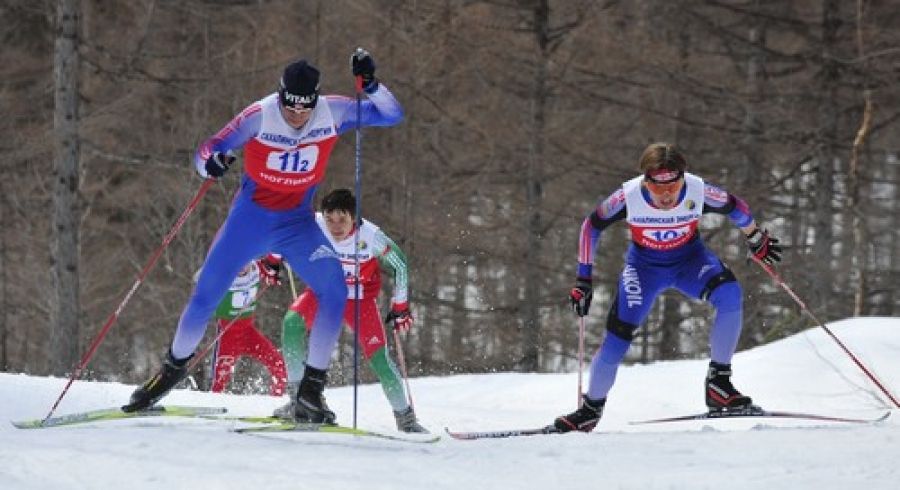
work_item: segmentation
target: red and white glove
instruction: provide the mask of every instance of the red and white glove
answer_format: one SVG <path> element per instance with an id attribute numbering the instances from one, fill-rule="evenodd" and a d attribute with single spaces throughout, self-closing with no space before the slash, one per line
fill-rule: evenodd
<path id="1" fill-rule="evenodd" d="M 782 250 L 778 244 L 780 240 L 771 236 L 767 230 L 760 231 L 757 227 L 751 234 L 746 237 L 749 249 L 754 257 L 761 262 L 767 265 L 771 266 L 780 261 Z"/>
<path id="2" fill-rule="evenodd" d="M 282 259 L 278 256 L 273 254 L 269 254 L 257 261 L 261 279 L 268 287 L 281 285 L 282 281 L 280 274 L 282 267 Z"/>
<path id="3" fill-rule="evenodd" d="M 405 301 L 404 303 L 396 303 L 392 304 L 391 310 L 385 319 L 385 323 L 394 322 L 394 329 L 401 332 L 407 332 L 411 327 L 414 320 L 408 305 Z"/>
<path id="4" fill-rule="evenodd" d="M 592 291 L 593 291 L 591 278 L 577 278 L 575 285 L 570 291 L 569 296 L 569 300 L 573 310 L 580 318 L 588 315 L 590 305 L 592 298 Z"/>

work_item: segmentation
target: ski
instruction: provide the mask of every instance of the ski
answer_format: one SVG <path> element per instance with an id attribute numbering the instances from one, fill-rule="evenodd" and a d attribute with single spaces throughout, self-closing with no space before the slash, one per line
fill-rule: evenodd
<path id="1" fill-rule="evenodd" d="M 35 429 L 65 426 L 102 421 L 126 419 L 144 417 L 199 417 L 225 413 L 227 409 L 222 407 L 176 406 L 153 406 L 146 410 L 133 412 L 123 412 L 120 407 L 100 409 L 89 411 L 73 413 L 46 419 L 39 419 L 20 421 L 11 421 L 12 425 L 21 429 Z"/>
<path id="2" fill-rule="evenodd" d="M 495 438 L 506 438 L 524 436 L 528 436 L 552 434 L 560 434 L 561 432 L 551 425 L 538 428 L 526 429 L 499 430 L 495 431 L 472 431 L 468 432 L 460 431 L 453 431 L 445 427 L 445 431 L 451 438 L 459 440 L 471 440 Z"/>
<path id="3" fill-rule="evenodd" d="M 292 432 L 334 434 L 367 437 L 403 442 L 418 443 L 434 443 L 440 440 L 440 436 L 427 434 L 421 437 L 396 435 L 373 431 L 337 425 L 309 423 L 299 423 L 279 421 L 263 425 L 233 429 L 234 432 L 244 434 L 279 433 L 288 433 Z"/>
<path id="4" fill-rule="evenodd" d="M 203 415 L 200 417 L 209 420 L 214 420 L 260 424 L 266 424 L 289 423 L 289 421 L 275 416 L 254 416 L 232 415 L 222 415 L 210 414 L 208 415 Z"/>
<path id="5" fill-rule="evenodd" d="M 884 420 L 891 414 L 890 410 L 877 418 L 851 418 L 798 412 L 771 410 L 767 410 L 757 406 L 753 406 L 749 408 L 727 411 L 713 411 L 686 415 L 628 422 L 633 425 L 700 420 L 706 420 L 739 417 L 759 417 L 782 418 L 849 423 L 876 423 Z"/>

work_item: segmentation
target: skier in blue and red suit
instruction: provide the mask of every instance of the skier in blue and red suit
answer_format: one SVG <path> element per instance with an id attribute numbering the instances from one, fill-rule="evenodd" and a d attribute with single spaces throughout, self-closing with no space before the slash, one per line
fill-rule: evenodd
<path id="1" fill-rule="evenodd" d="M 402 108 L 391 92 L 374 77 L 375 65 L 370 53 L 358 48 L 351 57 L 352 74 L 362 78 L 366 99 L 361 104 L 361 120 L 357 121 L 357 100 L 341 96 L 319 95 L 319 71 L 304 60 L 295 61 L 285 68 L 277 91 L 250 105 L 199 147 L 194 159 L 197 170 L 203 178 L 220 178 L 234 161 L 232 150 L 244 148 L 244 170 L 241 185 L 225 221 L 208 254 L 191 297 L 181 316 L 173 341 L 160 370 L 133 393 L 124 411 L 143 410 L 154 404 L 186 376 L 186 366 L 205 333 L 206 324 L 241 268 L 254 258 L 272 252 L 280 254 L 314 292 L 319 302 L 319 310 L 311 329 L 305 370 L 297 395 L 298 421 L 334 423 L 336 415 L 327 407 L 323 394 L 328 366 L 339 335 L 347 292 L 341 265 L 327 238 L 316 223 L 312 204 L 316 187 L 325 174 L 330 154 L 339 136 L 358 126 L 392 126 L 403 120 Z"/>
<path id="2" fill-rule="evenodd" d="M 717 309 L 710 335 L 711 359 L 705 382 L 706 405 L 713 411 L 727 411 L 750 407 L 752 400 L 735 389 L 730 380 L 732 359 L 742 327 L 742 291 L 733 273 L 706 247 L 697 231 L 699 220 L 706 213 L 724 214 L 745 234 L 749 248 L 756 258 L 770 265 L 780 260 L 778 241 L 756 225 L 745 201 L 687 172 L 686 159 L 678 149 L 668 143 L 653 143 L 645 149 L 639 161 L 641 175 L 626 182 L 584 219 L 580 235 L 577 280 L 568 297 L 575 312 L 580 317 L 587 316 L 592 296 L 592 276 L 593 256 L 602 231 L 612 224 L 625 219 L 630 229 L 632 239 L 618 283 L 618 292 L 611 305 L 607 320 L 607 334 L 601 347 L 592 360 L 589 387 L 579 410 L 555 419 L 554 425 L 560 432 L 593 430 L 600 418 L 619 365 L 628 349 L 636 331 L 645 319 L 656 297 L 666 288 L 673 287 L 691 297 L 708 301 Z"/>

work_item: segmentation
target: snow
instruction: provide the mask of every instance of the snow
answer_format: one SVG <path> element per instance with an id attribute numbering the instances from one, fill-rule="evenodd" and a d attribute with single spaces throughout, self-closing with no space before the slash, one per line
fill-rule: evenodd
<path id="1" fill-rule="evenodd" d="M 0 422 L 0 489 L 312 489 L 597 489 L 797 489 L 900 488 L 900 414 L 895 413 L 883 423 L 862 425 L 773 419 L 735 419 L 634 426 L 629 421 L 703 411 L 702 381 L 707 361 L 695 360 L 622 367 L 599 428 L 592 433 L 459 442 L 446 437 L 434 444 L 415 444 L 332 434 L 288 434 L 244 435 L 231 432 L 234 422 L 171 418 L 143 418 L 37 430 L 21 430 Z M 874 417 L 886 412 L 890 404 L 822 328 L 813 328 L 797 335 L 735 356 L 735 385 L 766 408 L 853 417 Z M 500 374 L 418 378 L 410 380 L 420 420 L 433 431 L 527 428 L 548 424 L 556 415 L 573 410 L 576 400 L 577 374 Z M 869 318 L 839 321 L 828 326 L 896 397 L 900 390 L 900 318 Z M 0 373 L 0 420 L 9 421 L 44 417 L 66 382 L 62 379 Z M 265 396 L 242 396 L 176 390 L 163 400 L 167 404 L 225 406 L 232 414 L 267 415 L 284 400 Z M 76 382 L 55 415 L 121 405 L 135 387 L 116 383 Z M 395 430 L 390 410 L 377 384 L 359 387 L 359 427 L 390 432 Z M 352 425 L 352 389 L 332 387 L 325 393 L 341 424 Z"/>

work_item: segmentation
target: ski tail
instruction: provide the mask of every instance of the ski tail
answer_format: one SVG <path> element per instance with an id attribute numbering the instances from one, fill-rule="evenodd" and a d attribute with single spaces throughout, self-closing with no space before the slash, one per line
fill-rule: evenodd
<path id="1" fill-rule="evenodd" d="M 554 425 L 537 428 L 488 431 L 453 431 L 445 427 L 445 431 L 451 438 L 459 440 L 468 440 L 505 438 L 527 436 L 554 434 L 562 434 Z"/>
<path id="2" fill-rule="evenodd" d="M 243 434 L 300 433 L 315 433 L 345 435 L 374 438 L 401 442 L 418 443 L 433 443 L 440 440 L 440 436 L 431 434 L 416 436 L 411 434 L 403 435 L 397 435 L 381 432 L 338 425 L 310 423 L 300 423 L 279 421 L 257 426 L 234 428 L 234 432 Z"/>
<path id="3" fill-rule="evenodd" d="M 21 429 L 35 429 L 56 427 L 103 421 L 135 418 L 142 417 L 200 417 L 226 413 L 227 409 L 223 407 L 171 406 L 151 406 L 146 411 L 124 412 L 120 407 L 106 408 L 63 415 L 46 419 L 38 419 L 19 421 L 12 421 L 12 425 Z"/>

